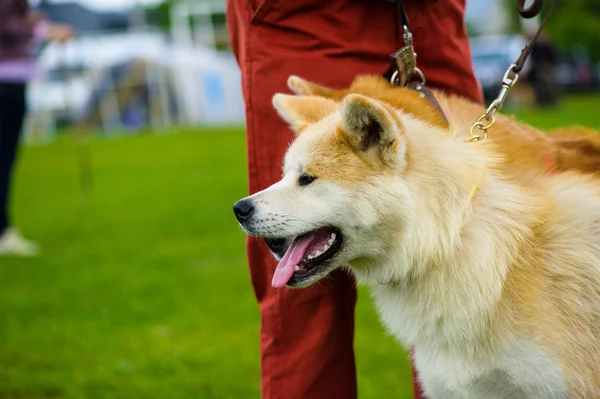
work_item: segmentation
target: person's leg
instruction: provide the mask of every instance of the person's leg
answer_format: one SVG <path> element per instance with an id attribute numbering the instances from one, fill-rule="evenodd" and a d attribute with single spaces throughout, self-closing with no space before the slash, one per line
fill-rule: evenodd
<path id="1" fill-rule="evenodd" d="M 246 107 L 249 180 L 251 194 L 266 187 L 280 179 L 283 155 L 293 137 L 285 123 L 279 118 L 271 104 L 271 97 L 278 92 L 287 92 L 286 79 L 293 74 L 335 88 L 346 88 L 357 74 L 383 74 L 389 66 L 389 54 L 402 45 L 395 13 L 395 6 L 382 1 L 306 0 L 296 2 L 228 0 L 228 23 L 233 49 L 242 71 L 242 83 Z M 356 397 L 356 382 L 353 351 L 353 328 L 356 293 L 353 280 L 340 270 L 320 284 L 301 290 L 275 290 L 269 285 L 276 265 L 262 240 L 248 239 L 248 253 L 252 282 L 261 309 L 261 352 L 262 398 L 309 398 L 340 397 L 352 399 Z M 479 100 L 481 96 L 472 72 L 462 18 L 464 11 L 464 1 L 425 2 L 438 9 L 433 16 L 420 16 L 420 2 L 415 0 L 407 8 L 412 22 L 421 35 L 428 35 L 427 24 L 437 34 L 443 34 L 444 38 L 415 40 L 419 54 L 419 65 L 434 86 Z M 451 46 L 446 50 L 439 48 L 440 44 Z M 446 37 L 460 36 L 459 40 Z"/>
<path id="2" fill-rule="evenodd" d="M 26 89 L 24 84 L 16 83 L 0 83 L 0 255 L 15 255 L 32 256 L 38 253 L 37 245 L 23 238 L 16 229 L 12 228 L 10 218 L 10 202 L 12 178 L 15 162 L 17 157 L 25 113 L 25 95 Z"/>
<path id="3" fill-rule="evenodd" d="M 0 83 L 0 235 L 10 226 L 9 211 L 10 189 L 13 171 L 19 143 L 25 112 L 25 84 L 4 83 Z"/>
<path id="4" fill-rule="evenodd" d="M 320 0 L 282 3 L 266 0 L 255 8 L 244 1 L 228 1 L 228 23 L 235 53 L 241 68 L 246 110 L 250 193 L 257 192 L 280 179 L 283 156 L 293 136 L 289 128 L 279 117 L 271 104 L 271 97 L 278 92 L 289 92 L 286 83 L 288 76 L 295 74 L 338 87 L 347 86 L 358 73 L 382 74 L 389 65 L 388 50 L 372 50 L 373 44 L 384 45 L 377 37 L 376 31 L 388 41 L 396 37 L 394 18 L 387 18 L 388 29 L 377 27 L 377 23 L 365 15 L 370 2 L 354 3 L 343 1 L 324 2 Z M 353 347 L 354 309 L 356 298 L 355 282 L 344 272 L 338 271 L 321 283 L 302 290 L 274 289 L 270 283 L 276 263 L 262 240 L 248 239 L 248 252 L 252 281 L 261 312 L 261 355 L 262 397 L 266 399 L 357 398 Z M 353 33 L 346 36 L 356 44 L 356 50 L 349 50 L 347 42 L 342 45 L 338 43 L 340 28 L 337 24 L 345 24 Z M 394 7 L 381 2 L 371 7 L 379 14 L 383 8 L 393 11 Z"/>

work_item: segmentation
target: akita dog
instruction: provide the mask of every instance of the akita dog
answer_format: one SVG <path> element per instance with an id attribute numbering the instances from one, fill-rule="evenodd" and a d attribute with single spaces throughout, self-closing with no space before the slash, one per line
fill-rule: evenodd
<path id="1" fill-rule="evenodd" d="M 490 132 L 496 147 L 503 155 L 503 172 L 521 175 L 524 171 L 538 170 L 545 173 L 553 173 L 569 170 L 576 170 L 587 173 L 597 173 L 600 169 L 600 132 L 581 127 L 562 128 L 544 132 L 517 121 L 513 117 L 497 114 L 497 120 Z M 288 80 L 288 86 L 291 91 L 299 95 L 313 95 L 341 101 L 345 96 L 352 93 L 361 94 L 382 101 L 430 123 L 446 129 L 453 125 L 478 118 L 485 110 L 482 106 L 466 99 L 451 95 L 447 95 L 437 90 L 431 90 L 442 112 L 429 101 L 425 101 L 417 91 L 395 86 L 381 76 L 369 75 L 362 75 L 357 77 L 348 89 L 334 89 L 311 82 L 296 76 L 291 76 Z M 277 259 L 281 258 L 291 243 L 291 239 L 282 239 L 266 238 L 266 242 Z"/>
<path id="2" fill-rule="evenodd" d="M 348 94 L 338 101 L 320 96 L 291 96 L 278 94 L 272 99 L 277 110 L 298 134 L 285 156 L 282 181 L 234 204 L 234 212 L 246 233 L 286 242 L 272 281 L 274 287 L 303 287 L 315 283 L 336 268 L 347 268 L 361 282 L 370 285 L 381 319 L 389 331 L 405 345 L 414 347 L 414 359 L 426 394 L 432 398 L 600 398 L 600 182 L 594 177 L 571 171 L 550 175 L 542 167 L 517 168 L 506 163 L 507 155 L 492 137 L 480 143 L 466 142 L 472 119 L 448 114 L 447 125 L 413 105 L 409 111 L 395 104 L 359 94 Z M 414 98 L 427 110 L 423 99 Z"/>

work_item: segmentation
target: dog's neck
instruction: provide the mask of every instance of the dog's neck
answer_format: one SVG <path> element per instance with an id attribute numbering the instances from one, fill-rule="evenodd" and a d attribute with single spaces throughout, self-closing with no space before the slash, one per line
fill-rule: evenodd
<path id="1" fill-rule="evenodd" d="M 529 193 L 515 182 L 508 182 L 491 172 L 480 169 L 468 178 L 464 176 L 464 169 L 473 169 L 478 165 L 493 164 L 493 159 L 482 159 L 479 155 L 469 158 L 469 148 L 458 157 L 460 164 L 444 164 L 443 159 L 439 165 L 421 165 L 430 172 L 413 178 L 435 182 L 417 196 L 422 200 L 415 201 L 418 216 L 413 224 L 406 227 L 391 252 L 373 261 L 372 265 L 363 264 L 358 270 L 357 277 L 371 286 L 383 320 L 393 333 L 408 345 L 437 345 L 445 348 L 458 347 L 482 335 L 502 296 L 504 284 L 512 266 L 528 251 L 543 212 Z M 469 198 L 473 187 L 477 187 L 475 197 Z M 429 149 L 435 150 L 435 144 L 429 143 Z"/>
<path id="2" fill-rule="evenodd" d="M 535 220 L 517 205 L 524 198 L 511 198 L 503 187 L 489 184 L 482 185 L 472 212 L 457 241 L 451 244 L 453 248 L 427 254 L 415 254 L 411 260 L 413 264 L 405 279 L 381 275 L 368 280 L 384 323 L 407 345 L 425 346 L 466 351 L 476 341 L 482 338 L 490 323 L 496 317 L 495 312 L 502 299 L 505 284 L 511 269 L 528 252 L 527 242 L 533 242 Z M 388 256 L 386 269 L 403 269 L 403 254 L 399 251 Z M 530 218 L 530 223 L 517 227 L 521 223 L 514 223 L 516 217 L 522 222 Z M 440 239 L 437 245 L 449 245 L 449 240 Z M 503 200 L 507 201 L 504 206 L 495 206 Z"/>

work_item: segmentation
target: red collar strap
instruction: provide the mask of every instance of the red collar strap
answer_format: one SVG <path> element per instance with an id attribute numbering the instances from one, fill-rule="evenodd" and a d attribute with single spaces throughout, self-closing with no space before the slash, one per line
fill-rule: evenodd
<path id="1" fill-rule="evenodd" d="M 550 175 L 556 175 L 557 171 L 555 162 L 553 160 L 552 155 L 551 157 L 550 155 L 546 157 L 546 162 L 548 167 L 548 171 Z"/>

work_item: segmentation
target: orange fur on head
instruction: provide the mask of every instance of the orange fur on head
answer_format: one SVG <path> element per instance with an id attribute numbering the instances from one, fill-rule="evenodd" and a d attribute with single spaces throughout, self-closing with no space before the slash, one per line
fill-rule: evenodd
<path id="1" fill-rule="evenodd" d="M 272 100 L 274 106 L 283 119 L 290 124 L 296 133 L 301 133 L 307 126 L 320 120 L 332 113 L 337 109 L 338 105 L 333 101 L 327 98 L 312 96 L 302 96 L 302 97 L 280 94 L 276 94 Z"/>
<path id="2" fill-rule="evenodd" d="M 280 114 L 299 134 L 303 134 L 307 126 L 320 121 L 336 111 L 340 111 L 341 121 L 329 134 L 312 138 L 310 147 L 313 155 L 306 166 L 307 173 L 320 178 L 349 184 L 368 179 L 369 167 L 379 169 L 393 164 L 399 151 L 404 147 L 399 144 L 403 139 L 401 131 L 402 124 L 394 109 L 387 104 L 356 94 L 348 95 L 340 104 L 325 98 L 313 96 L 293 96 L 276 94 L 273 99 L 274 104 Z M 338 165 L 346 165 L 343 171 Z"/>
<path id="3" fill-rule="evenodd" d="M 383 103 L 378 102 L 357 94 L 350 94 L 343 100 L 341 111 L 343 128 L 338 131 L 346 142 L 351 145 L 354 149 L 367 154 L 373 154 L 384 163 L 391 164 L 395 158 L 395 151 L 398 147 L 398 140 L 402 139 L 400 130 L 402 126 L 393 109 L 388 111 Z"/>
<path id="4" fill-rule="evenodd" d="M 523 167 L 528 170 L 546 173 L 554 168 L 559 171 L 572 170 L 595 174 L 600 168 L 600 136 L 598 131 L 578 127 L 552 130 L 548 135 L 532 127 L 516 121 L 513 117 L 501 114 L 496 114 L 496 123 L 489 131 L 489 140 L 493 141 L 504 157 L 506 171 L 511 171 L 518 175 L 522 173 Z M 363 75 L 356 78 L 349 88 L 339 90 L 328 88 L 295 76 L 288 79 L 288 86 L 297 94 L 304 96 L 318 96 L 340 101 L 348 94 L 355 93 L 379 100 L 432 125 L 447 128 L 452 128 L 461 125 L 460 129 L 467 133 L 469 126 L 485 111 L 484 107 L 466 99 L 448 95 L 436 90 L 432 90 L 449 122 L 445 121 L 435 107 L 414 90 L 393 86 L 386 78 L 370 75 Z"/>
<path id="5" fill-rule="evenodd" d="M 448 127 L 446 120 L 434 106 L 416 90 L 393 86 L 390 82 L 381 77 L 369 75 L 357 77 L 349 89 L 336 90 L 325 87 L 295 76 L 288 78 L 288 85 L 292 91 L 300 95 L 320 96 L 340 101 L 347 95 L 352 93 L 361 94 L 384 102 L 433 125 L 444 128 Z"/>
<path id="6" fill-rule="evenodd" d="M 292 75 L 288 79 L 287 83 L 289 88 L 296 94 L 301 95 L 310 95 L 331 98 L 334 90 L 303 79 L 297 76 Z"/>

